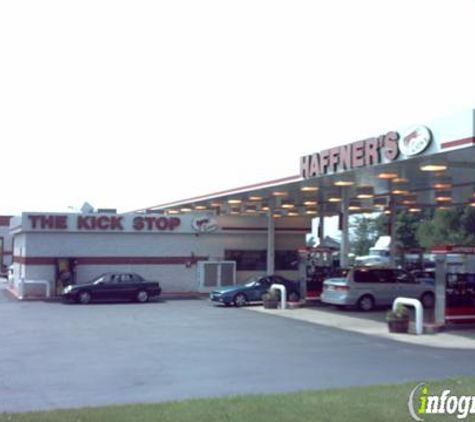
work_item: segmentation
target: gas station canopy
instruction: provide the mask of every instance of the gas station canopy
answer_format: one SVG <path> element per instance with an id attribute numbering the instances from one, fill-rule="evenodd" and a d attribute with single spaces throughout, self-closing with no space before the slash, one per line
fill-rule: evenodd
<path id="1" fill-rule="evenodd" d="M 340 214 L 343 203 L 349 213 L 375 212 L 404 209 L 413 212 L 418 212 L 427 207 L 445 207 L 463 205 L 475 206 L 475 110 L 470 110 L 424 125 L 419 125 L 399 130 L 391 130 L 384 134 L 307 155 L 299 159 L 300 173 L 293 176 L 149 207 L 140 211 L 162 211 L 168 215 L 193 211 L 213 211 L 223 214 L 253 215 L 260 213 L 267 215 L 271 211 L 275 217 L 291 216 L 330 216 Z"/>

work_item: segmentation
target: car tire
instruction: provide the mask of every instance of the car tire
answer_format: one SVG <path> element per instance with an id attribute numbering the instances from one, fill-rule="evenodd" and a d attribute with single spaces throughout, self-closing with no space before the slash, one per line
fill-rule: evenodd
<path id="1" fill-rule="evenodd" d="M 291 291 L 290 293 L 289 291 L 288 299 L 289 301 L 296 302 L 300 301 L 300 295 L 299 293 L 295 291 Z"/>
<path id="2" fill-rule="evenodd" d="M 80 291 L 79 291 L 76 297 L 76 301 L 81 304 L 87 304 L 91 302 L 92 298 L 92 296 L 90 292 L 86 290 L 82 290 Z"/>
<path id="3" fill-rule="evenodd" d="M 366 312 L 370 311 L 374 308 L 375 304 L 375 302 L 374 298 L 370 295 L 364 295 L 358 299 L 357 304 L 357 308 L 361 311 Z"/>
<path id="4" fill-rule="evenodd" d="M 149 294 L 147 290 L 141 289 L 142 290 L 138 290 L 135 297 L 136 301 L 140 303 L 146 303 L 149 299 Z"/>
<path id="5" fill-rule="evenodd" d="M 434 308 L 435 304 L 435 298 L 434 294 L 430 292 L 426 292 L 421 296 L 420 301 L 423 307 L 423 308 L 430 309 Z"/>
<path id="6" fill-rule="evenodd" d="M 235 306 L 237 307 L 241 307 L 247 304 L 247 299 L 246 295 L 242 293 L 239 293 L 235 295 L 233 301 Z"/>

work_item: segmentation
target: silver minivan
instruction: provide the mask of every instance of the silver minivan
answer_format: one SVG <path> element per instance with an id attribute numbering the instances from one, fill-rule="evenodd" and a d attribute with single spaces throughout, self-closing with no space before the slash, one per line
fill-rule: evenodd
<path id="1" fill-rule="evenodd" d="M 321 298 L 322 302 L 339 306 L 357 306 L 360 310 L 368 311 L 379 305 L 390 305 L 398 297 L 406 297 L 419 299 L 425 308 L 432 308 L 435 303 L 434 287 L 417 279 L 409 272 L 399 269 L 380 267 L 353 267 L 355 268 L 337 269 L 324 282 Z"/>

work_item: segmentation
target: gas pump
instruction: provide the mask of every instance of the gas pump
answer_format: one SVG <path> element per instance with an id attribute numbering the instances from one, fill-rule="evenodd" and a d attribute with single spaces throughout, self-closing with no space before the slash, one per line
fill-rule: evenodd
<path id="1" fill-rule="evenodd" d="M 339 250 L 336 248 L 321 246 L 310 247 L 299 249 L 299 259 L 300 263 L 299 268 L 300 274 L 300 278 L 303 282 L 304 286 L 301 290 L 305 293 L 305 297 L 309 299 L 317 299 L 320 295 L 323 289 L 323 281 L 331 272 L 338 265 L 334 258 L 335 253 Z"/>
<path id="2" fill-rule="evenodd" d="M 447 322 L 454 323 L 470 323 L 475 322 L 475 246 L 461 246 L 437 245 L 432 248 L 432 253 L 436 254 L 436 322 L 443 324 Z"/>

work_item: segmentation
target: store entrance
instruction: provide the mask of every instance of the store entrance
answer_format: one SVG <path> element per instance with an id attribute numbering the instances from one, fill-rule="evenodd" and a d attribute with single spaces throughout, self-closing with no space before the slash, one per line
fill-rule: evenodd
<path id="1" fill-rule="evenodd" d="M 77 280 L 77 259 L 73 258 L 57 258 L 55 264 L 55 286 L 53 294 L 57 296 L 61 294 L 64 288 L 69 285 L 76 284 Z"/>

